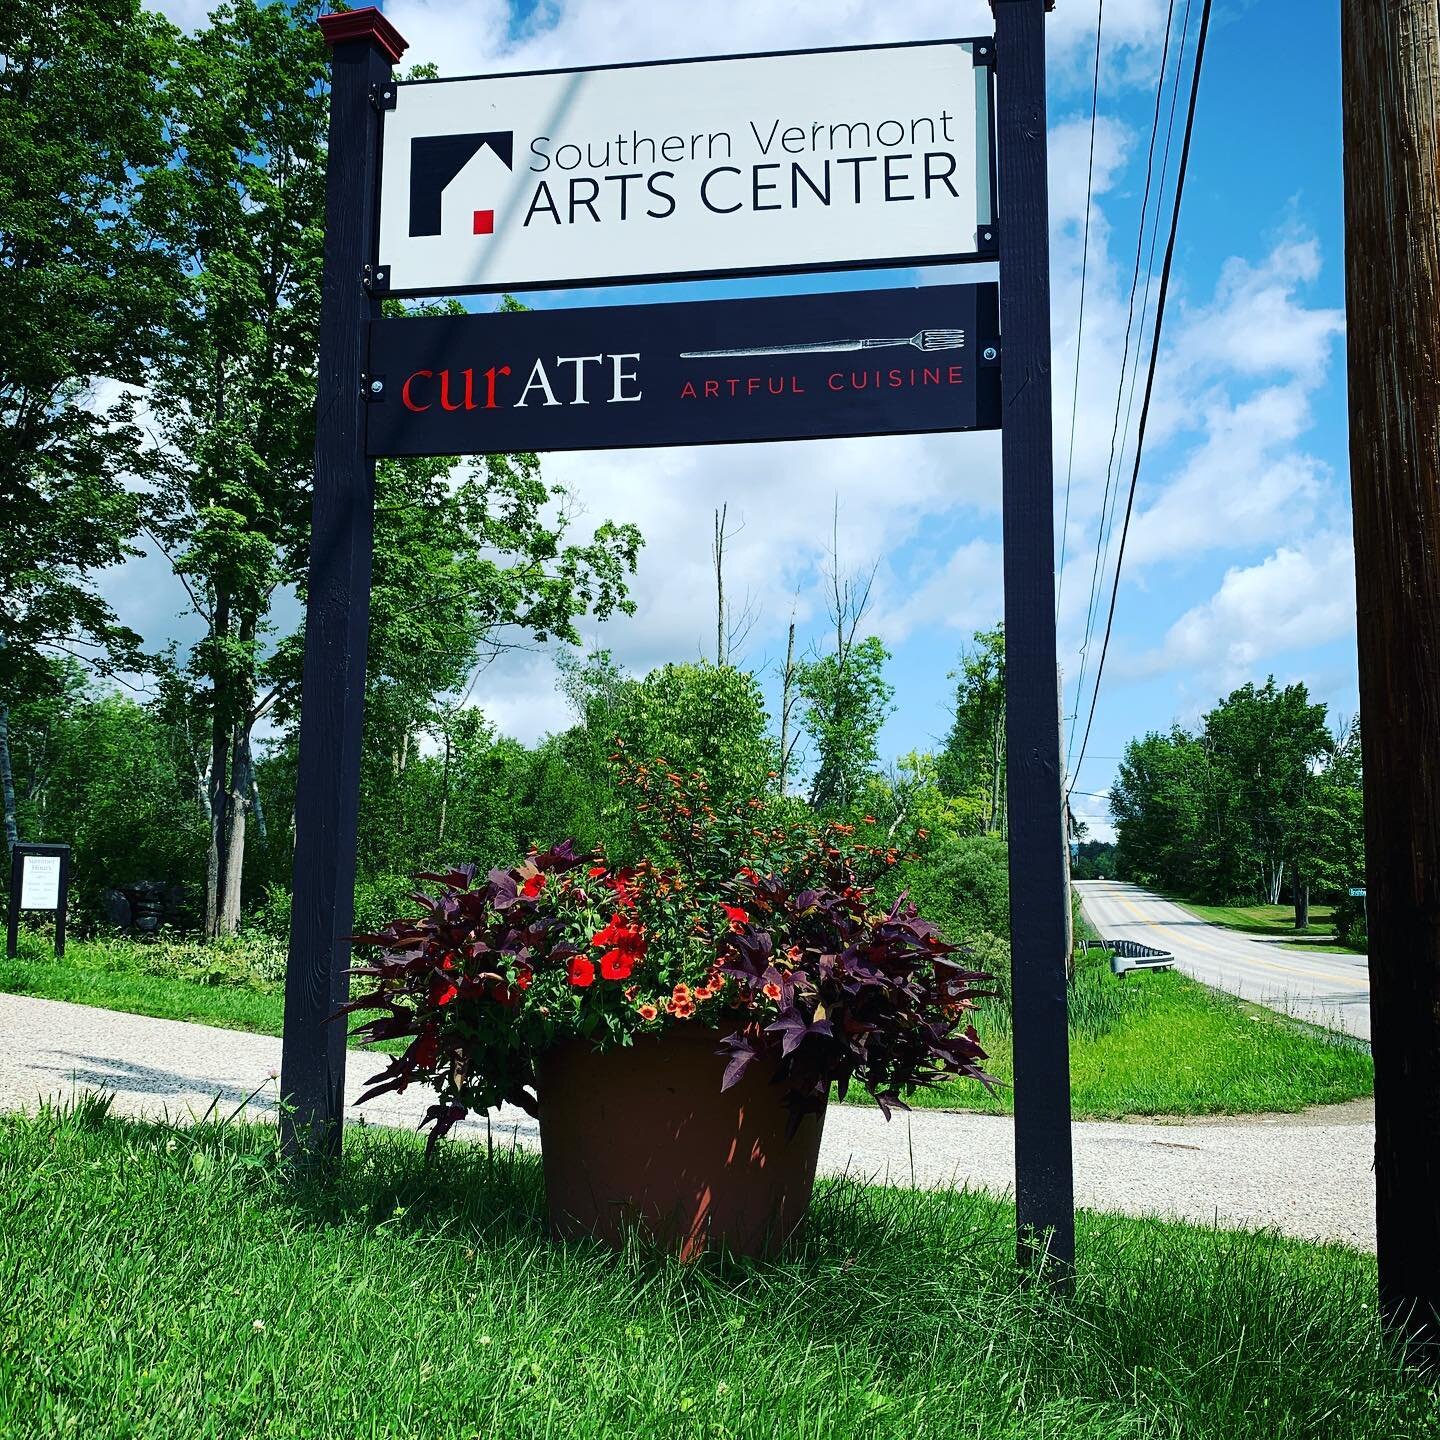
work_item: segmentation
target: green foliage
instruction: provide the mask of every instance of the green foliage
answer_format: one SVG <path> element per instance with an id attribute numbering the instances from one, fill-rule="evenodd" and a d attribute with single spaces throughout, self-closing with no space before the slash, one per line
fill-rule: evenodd
<path id="1" fill-rule="evenodd" d="M 124 559 L 137 526 L 136 500 L 123 478 L 143 452 L 132 406 L 114 383 L 138 384 L 157 349 L 178 271 L 133 209 L 138 188 L 167 162 L 161 84 L 174 45 L 174 28 L 135 0 L 12 0 L 0 10 L 0 309 L 7 318 L 0 344 L 0 606 L 0 706 L 34 694 L 45 678 L 45 653 L 74 646 L 105 661 L 132 662 L 138 637 L 122 626 L 88 582 L 93 572 Z"/>
<path id="2" fill-rule="evenodd" d="M 995 834 L 951 838 L 942 834 L 932 836 L 918 858 L 909 864 L 900 878 L 923 914 L 934 921 L 949 939 L 968 942 L 984 934 L 1005 939 L 1009 934 L 1009 885 L 1007 844 Z"/>
<path id="3" fill-rule="evenodd" d="M 203 817 L 192 787 L 188 791 L 175 763 L 172 738 L 157 711 L 114 693 L 100 693 L 88 688 L 75 670 L 56 667 L 49 695 L 18 705 L 12 713 L 20 826 L 26 836 L 72 845 L 72 902 L 75 922 L 82 926 L 99 920 L 101 891 L 112 886 L 146 880 L 180 885 L 195 893 L 200 882 L 204 837 Z"/>
<path id="4" fill-rule="evenodd" d="M 1362 862 L 1358 735 L 1350 734 L 1337 742 L 1326 727 L 1326 706 L 1311 703 L 1303 684 L 1279 689 L 1272 679 L 1260 688 L 1250 683 L 1235 691 L 1205 716 L 1197 734 L 1176 727 L 1168 736 L 1153 733 L 1129 744 L 1110 794 L 1117 830 L 1116 865 L 1120 876 L 1213 902 L 1278 901 L 1287 872 L 1293 893 L 1308 885 L 1332 892 L 1348 882 Z"/>
<path id="5" fill-rule="evenodd" d="M 1115 842 L 1081 841 L 1072 859 L 1071 872 L 1072 879 L 1112 879 L 1117 877 Z"/>
<path id="6" fill-rule="evenodd" d="M 889 654 L 879 637 L 871 636 L 847 645 L 840 651 L 801 663 L 796 668 L 796 689 L 804 705 L 802 723 L 815 750 L 816 767 L 811 787 L 811 803 L 821 814 L 844 815 L 855 806 L 867 778 L 878 766 L 878 738 L 893 696 L 893 688 L 883 677 Z"/>
<path id="7" fill-rule="evenodd" d="M 615 735 L 630 755 L 646 760 L 661 759 L 671 770 L 704 776 L 715 804 L 724 806 L 768 791 L 776 753 L 760 688 L 754 674 L 729 666 L 718 666 L 702 661 L 695 664 L 667 664 L 619 691 L 610 715 Z"/>
<path id="8" fill-rule="evenodd" d="M 988 631 L 975 631 L 972 647 L 961 655 L 959 669 L 950 677 L 956 680 L 953 720 L 942 751 L 937 758 L 937 777 L 945 797 L 963 801 L 978 813 L 979 829 L 987 834 L 1005 829 L 1005 638 L 1003 622 Z"/>
<path id="9" fill-rule="evenodd" d="M 1366 896 L 1352 897 L 1347 893 L 1337 899 L 1332 914 L 1336 938 L 1339 943 L 1359 951 L 1368 951 L 1368 913 Z"/>

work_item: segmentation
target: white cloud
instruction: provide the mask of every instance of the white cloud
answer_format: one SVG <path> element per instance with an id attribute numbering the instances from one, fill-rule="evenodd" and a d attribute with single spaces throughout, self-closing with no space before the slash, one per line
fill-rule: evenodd
<path id="1" fill-rule="evenodd" d="M 907 0 L 903 4 L 875 5 L 866 0 L 793 0 L 782 6 L 767 0 L 730 0 L 724 5 L 654 4 L 652 0 L 559 0 L 539 6 L 517 35 L 510 31 L 510 7 L 501 0 L 474 0 L 462 7 L 445 0 L 390 0 L 384 12 L 410 43 L 404 64 L 435 62 L 445 74 L 616 63 L 701 55 L 932 39 L 993 33 L 994 21 L 988 0 Z M 1150 78 L 1151 57 L 1164 26 L 1165 0 L 1111 0 L 1104 18 L 1110 69 L 1120 83 Z M 1097 0 L 1067 0 L 1047 22 L 1048 49 L 1062 83 L 1080 75 L 1093 40 Z"/>
<path id="2" fill-rule="evenodd" d="M 1310 648 L 1352 634 L 1355 623 L 1354 564 L 1350 538 L 1342 533 L 1325 532 L 1280 548 L 1256 566 L 1228 569 L 1217 592 L 1206 602 L 1187 611 L 1169 629 L 1158 649 L 1127 667 L 1132 673 L 1183 668 L 1208 688 L 1227 690 L 1273 665 L 1277 656 Z"/>

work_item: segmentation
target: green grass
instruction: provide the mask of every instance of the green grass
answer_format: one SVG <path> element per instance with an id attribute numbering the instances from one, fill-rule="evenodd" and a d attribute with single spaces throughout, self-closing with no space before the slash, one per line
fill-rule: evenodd
<path id="1" fill-rule="evenodd" d="M 118 1011 L 279 1036 L 283 1027 L 283 994 L 278 988 L 273 992 L 261 992 L 130 973 L 85 969 L 71 962 L 67 947 L 67 959 L 58 962 L 0 961 L 0 991 L 85 1004 Z"/>
<path id="2" fill-rule="evenodd" d="M 67 941 L 65 958 L 56 960 L 48 943 L 35 934 L 22 932 L 16 960 L 0 959 L 0 991 L 97 1006 L 101 1008 L 279 1036 L 283 1020 L 283 955 L 251 941 L 219 946 L 184 943 L 141 943 L 121 940 Z"/>
<path id="3" fill-rule="evenodd" d="M 428 1166 L 414 1137 L 353 1129 L 333 1189 L 282 1183 L 268 1130 L 213 1127 L 194 1131 L 114 1120 L 92 1096 L 67 1112 L 0 1120 L 0 1271 L 0 1431 L 9 1436 L 183 1440 L 193 1437 L 434 1437 L 655 1437 L 670 1440 L 972 1437 L 976 1440 L 1288 1440 L 1436 1436 L 1440 1393 L 1381 1337 L 1374 1314 L 1374 1260 L 1350 1250 L 1161 1222 L 1082 1214 L 1074 1298 L 1020 1282 L 1013 1267 L 1013 1209 L 981 1195 L 868 1188 L 848 1179 L 821 1183 L 806 1240 L 777 1263 L 707 1260 L 687 1268 L 633 1246 L 624 1253 L 546 1240 L 537 1160 L 451 1141 Z"/>
<path id="4" fill-rule="evenodd" d="M 1111 974 L 1103 951 L 1079 959 L 1070 997 L 1072 1110 L 1076 1118 L 1106 1119 L 1135 1115 L 1184 1115 L 1292 1112 L 1314 1105 L 1350 1100 L 1373 1093 L 1373 1063 L 1362 1042 L 1311 1026 L 1213 990 L 1174 971 L 1137 973 L 1121 978 Z M 975 1025 L 991 1058 L 987 1067 L 1006 1087 L 992 1096 L 973 1083 L 956 1081 L 917 1094 L 910 1103 L 918 1107 L 1008 1111 L 1012 1109 L 1013 1056 L 1008 1013 L 1001 1002 L 986 1002 L 977 1015 Z"/>
<path id="5" fill-rule="evenodd" d="M 1339 942 L 1335 935 L 1332 905 L 1311 905 L 1309 926 L 1296 930 L 1292 905 L 1219 906 L 1202 904 L 1179 897 L 1172 897 L 1187 910 L 1209 922 L 1279 943 L 1284 943 L 1295 949 L 1312 952 L 1349 954 L 1363 953 Z"/>
<path id="6" fill-rule="evenodd" d="M 1078 1119 L 1106 1119 L 1137 1115 L 1236 1114 L 1296 1110 L 1370 1095 L 1373 1089 L 1373 1066 L 1364 1045 L 1224 996 L 1172 971 L 1113 977 L 1103 951 L 1082 958 L 1071 994 L 1072 1113 Z M 250 946 L 153 945 L 122 941 L 79 941 L 68 944 L 65 960 L 56 962 L 36 936 L 26 936 L 18 960 L 0 962 L 0 990 L 277 1036 L 283 1026 L 283 984 L 270 973 L 279 963 L 272 953 Z M 1005 1113 L 1012 1111 L 1013 1064 L 1008 1012 L 997 1002 L 984 1004 L 975 1021 L 1001 1089 L 990 1095 L 974 1083 L 954 1082 L 918 1093 L 910 1103 L 920 1108 L 953 1108 Z M 869 1103 L 858 1090 L 850 1098 Z"/>

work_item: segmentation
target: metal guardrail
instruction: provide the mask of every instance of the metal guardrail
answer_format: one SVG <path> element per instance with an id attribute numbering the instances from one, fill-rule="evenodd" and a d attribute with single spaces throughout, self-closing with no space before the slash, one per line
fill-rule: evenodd
<path id="1" fill-rule="evenodd" d="M 1093 947 L 1112 951 L 1111 968 L 1114 975 L 1123 975 L 1132 970 L 1161 970 L 1172 969 L 1176 962 L 1173 953 L 1132 940 L 1116 939 L 1104 939 L 1094 942 L 1083 938 L 1079 943 L 1082 953 L 1087 953 Z"/>

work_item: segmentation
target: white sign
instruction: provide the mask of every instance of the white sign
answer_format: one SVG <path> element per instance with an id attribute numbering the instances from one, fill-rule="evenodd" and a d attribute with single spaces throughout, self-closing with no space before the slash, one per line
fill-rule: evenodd
<path id="1" fill-rule="evenodd" d="M 23 855 L 20 909 L 31 910 L 57 910 L 59 906 L 61 860 L 59 856 L 33 855 Z"/>
<path id="2" fill-rule="evenodd" d="M 397 84 L 394 109 L 384 114 L 378 263 L 391 294 L 436 294 L 633 280 L 992 258 L 990 71 L 975 52 L 993 53 L 993 41 L 975 40 L 753 56 Z"/>

